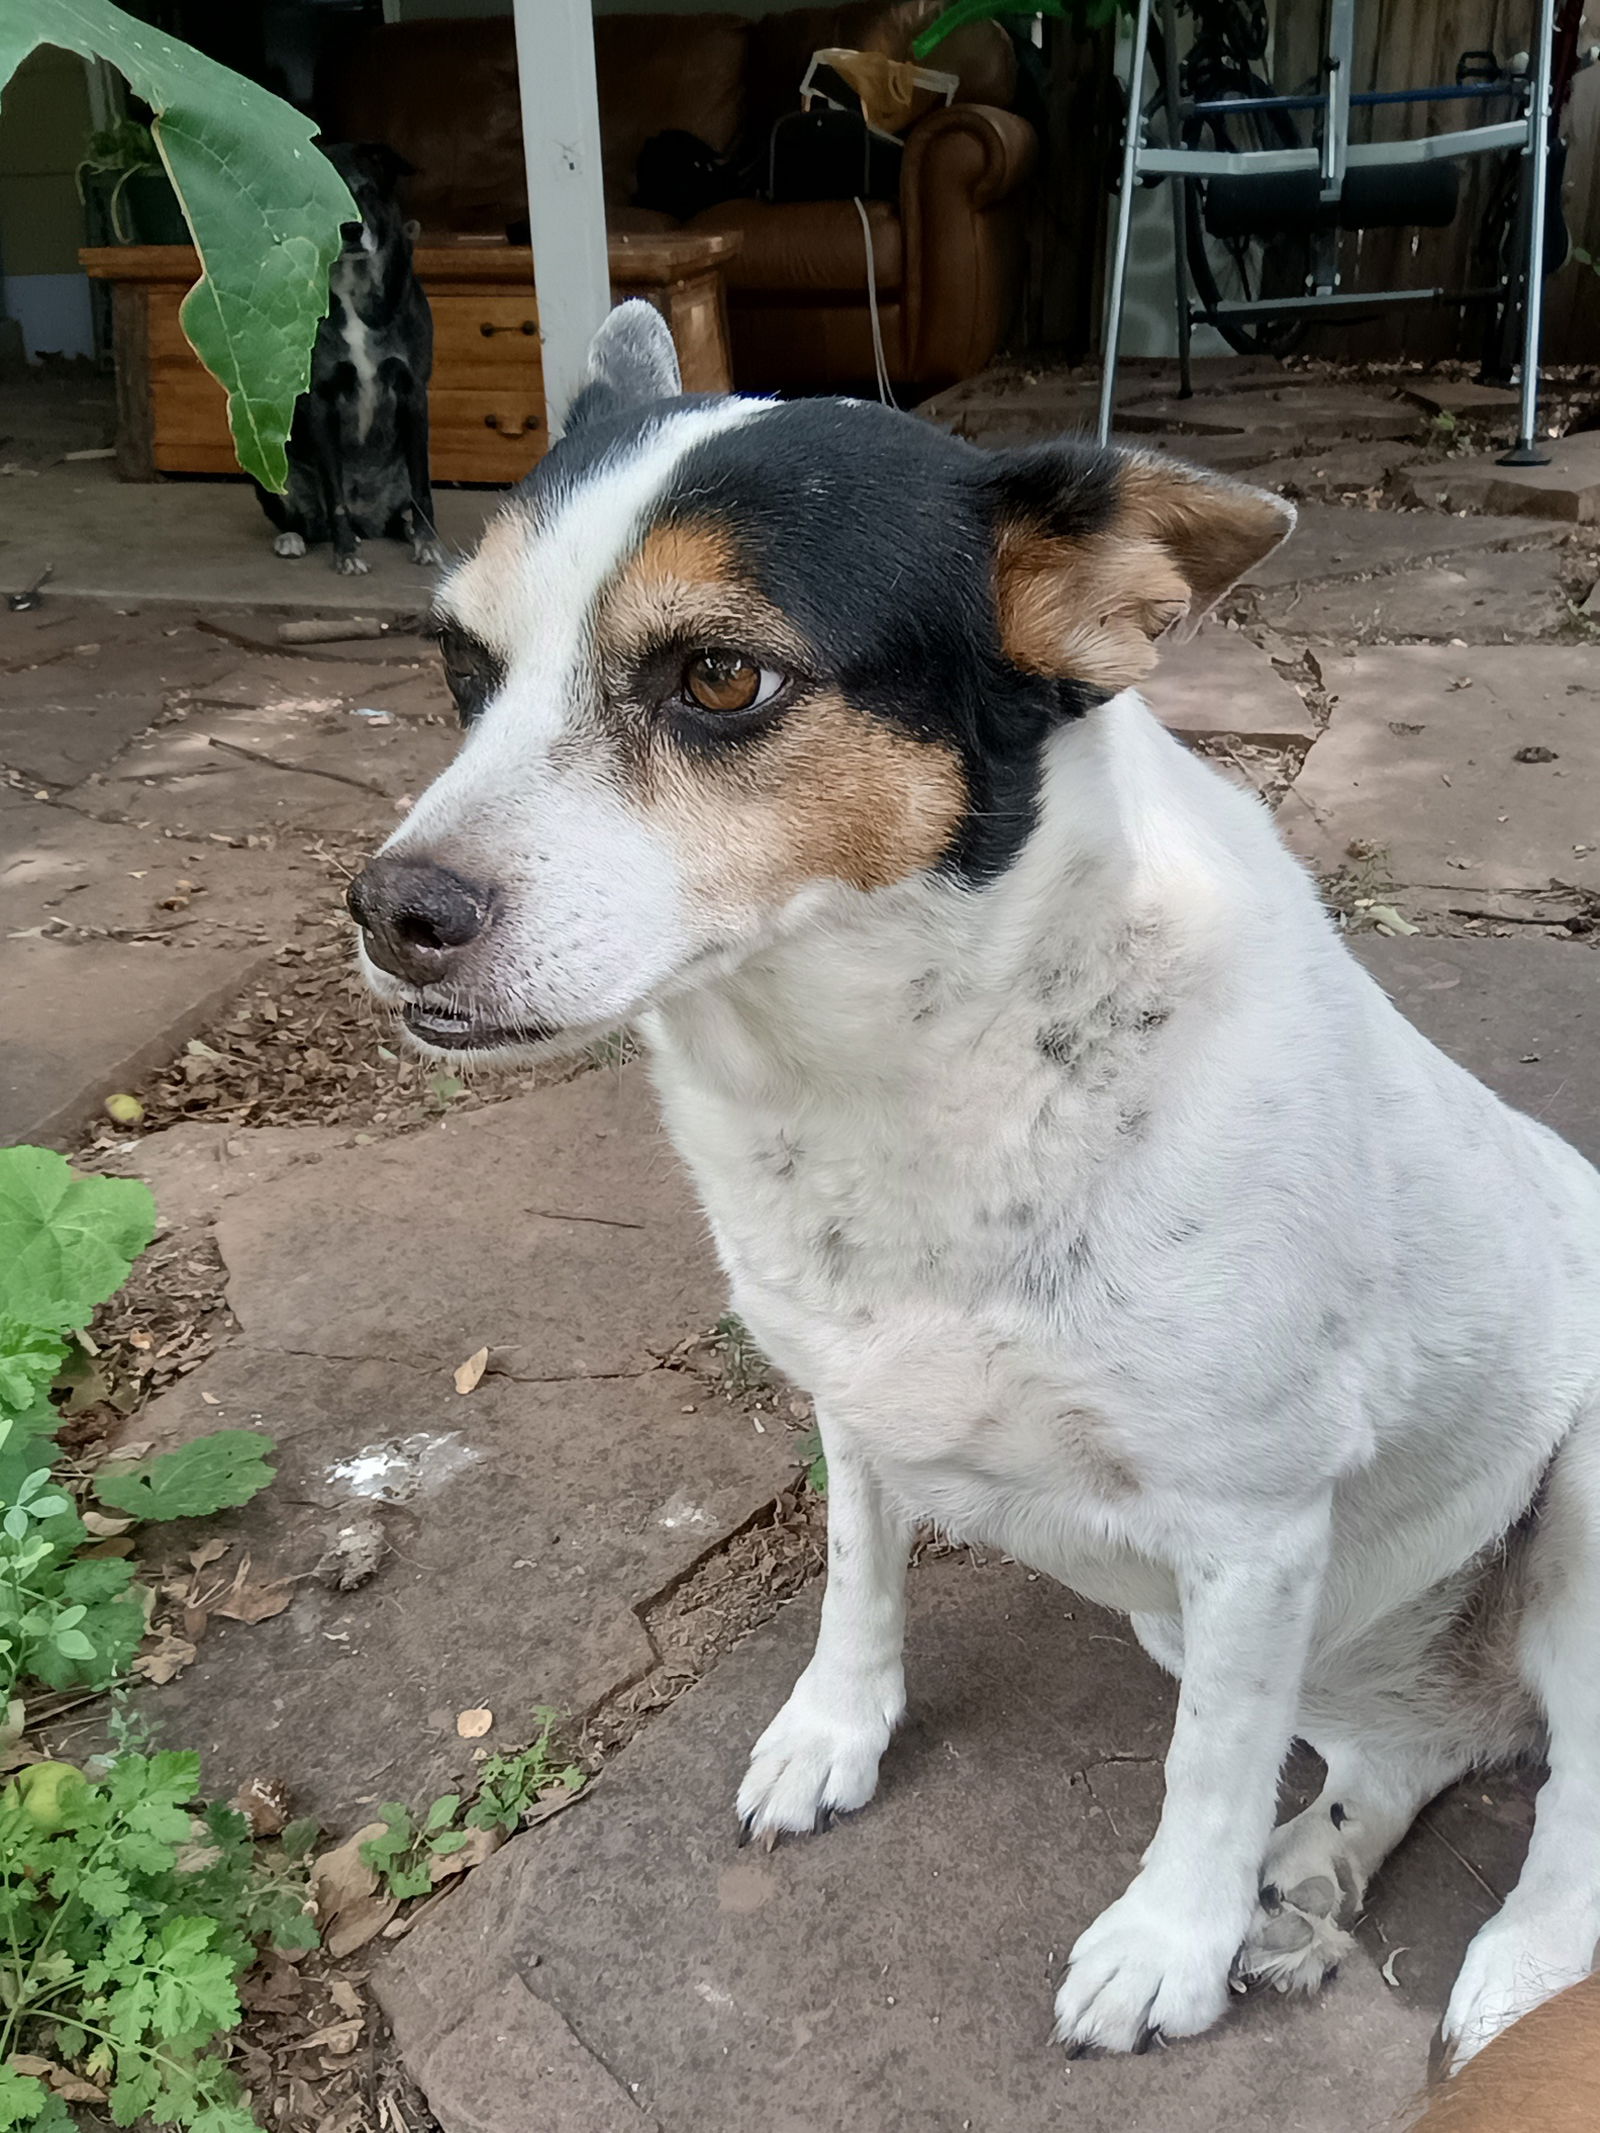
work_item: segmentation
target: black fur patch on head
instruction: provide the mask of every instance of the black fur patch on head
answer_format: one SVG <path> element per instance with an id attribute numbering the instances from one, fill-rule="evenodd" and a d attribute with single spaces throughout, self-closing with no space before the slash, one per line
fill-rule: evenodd
<path id="1" fill-rule="evenodd" d="M 755 589 L 793 624 L 813 652 L 817 676 L 855 707 L 958 756 L 970 802 L 944 864 L 975 884 L 991 878 L 1010 864 L 1036 822 L 1043 744 L 1052 730 L 1104 700 L 1103 692 L 1020 671 L 1006 656 L 999 634 L 993 587 L 993 458 L 912 418 L 869 404 L 810 400 L 782 405 L 687 451 L 654 522 L 709 521 L 726 532 Z M 1102 454 L 1083 468 L 1084 510 L 1091 518 L 1109 510 L 1114 464 Z"/>

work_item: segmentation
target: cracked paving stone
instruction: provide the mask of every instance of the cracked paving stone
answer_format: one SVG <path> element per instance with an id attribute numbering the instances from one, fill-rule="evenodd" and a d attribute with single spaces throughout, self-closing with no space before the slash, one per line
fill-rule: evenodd
<path id="1" fill-rule="evenodd" d="M 732 1799 L 752 1742 L 786 1695 L 815 1634 L 816 1595 L 805 1596 L 752 1636 L 614 1758 L 595 1792 L 546 1826 L 515 1839 L 375 1967 L 374 1985 L 447 2133 L 477 2133 L 460 2100 L 472 2080 L 507 2093 L 539 2043 L 500 2014 L 512 1980 L 560 2018 L 664 2133 L 871 2127 L 873 2133 L 1057 2133 L 1124 2133 L 1129 2125 L 1202 2133 L 1282 2125 L 1320 2133 L 1384 2124 L 1423 2079 L 1435 2010 L 1408 2008 L 1360 1955 L 1321 2001 L 1239 2000 L 1213 2033 L 1137 2059 L 1069 2064 L 1047 2042 L 1052 1994 L 1073 1939 L 1126 1885 L 1152 1832 L 1159 1791 L 1137 1772 L 1165 1753 L 1173 1686 L 1138 1650 L 1127 1624 L 1012 1566 L 974 1567 L 964 1554 L 924 1564 L 910 1578 L 909 1720 L 888 1750 L 878 1799 L 824 1836 L 783 1843 L 771 1854 L 736 1850 Z M 1126 1776 L 1114 1820 L 1073 1775 L 1099 1759 Z M 1463 1945 L 1470 1921 L 1437 1901 L 1429 1925 L 1443 1947 Z"/>
<path id="2" fill-rule="evenodd" d="M 196 1663 L 144 1703 L 166 1738 L 201 1745 L 214 1790 L 266 1771 L 288 1785 L 297 1813 L 315 1813 L 334 1831 L 356 1825 L 371 1797 L 423 1800 L 472 1779 L 474 1745 L 454 1733 L 458 1710 L 486 1706 L 496 1714 L 487 1749 L 518 1747 L 534 1734 L 541 1705 L 574 1717 L 649 1672 L 658 1657 L 638 1611 L 761 1511 L 794 1476 L 799 1438 L 773 1421 L 758 1435 L 749 1417 L 678 1371 L 539 1387 L 487 1376 L 469 1397 L 457 1395 L 448 1371 L 289 1354 L 244 1343 L 228 1347 L 139 1416 L 139 1435 L 160 1447 L 215 1428 L 261 1429 L 277 1442 L 278 1481 L 251 1504 L 206 1525 L 250 1552 L 256 1579 L 300 1581 L 287 1611 L 250 1628 L 215 1620 L 201 1639 Z M 325 1589 L 308 1576 L 351 1505 L 375 1507 L 389 1548 L 374 1580 L 347 1594 Z"/>
<path id="3" fill-rule="evenodd" d="M 1371 510 L 1310 502 L 1301 506 L 1293 535 L 1249 573 L 1243 583 L 1257 587 L 1289 585 L 1318 579 L 1352 577 L 1409 567 L 1432 559 L 1511 546 L 1526 547 L 1563 542 L 1571 536 L 1567 527 L 1508 517 L 1457 518 L 1430 511 Z"/>

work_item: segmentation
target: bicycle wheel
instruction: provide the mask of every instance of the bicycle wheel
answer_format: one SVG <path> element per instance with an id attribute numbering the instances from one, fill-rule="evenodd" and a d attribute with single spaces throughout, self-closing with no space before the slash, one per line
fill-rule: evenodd
<path id="1" fill-rule="evenodd" d="M 1307 293 L 1314 267 L 1314 238 L 1308 229 L 1217 235 L 1207 225 L 1205 179 L 1185 183 L 1186 252 L 1190 276 L 1202 310 L 1214 313 L 1219 306 Z M 1231 151 L 1300 145 L 1292 124 L 1284 113 L 1242 113 L 1230 120 L 1214 114 L 1191 118 L 1183 127 L 1186 147 Z M 1311 321 L 1292 315 L 1251 319 L 1213 317 L 1209 321 L 1237 353 L 1282 356 L 1296 351 L 1308 337 Z M 1271 94 L 1270 85 L 1253 80 L 1246 94 Z"/>

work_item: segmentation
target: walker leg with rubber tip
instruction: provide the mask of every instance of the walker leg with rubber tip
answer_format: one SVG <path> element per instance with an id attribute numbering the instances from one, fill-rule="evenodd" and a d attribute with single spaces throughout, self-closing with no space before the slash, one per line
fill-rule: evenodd
<path id="1" fill-rule="evenodd" d="M 1193 395 L 1192 354 L 1192 322 L 1186 254 L 1189 180 L 1178 177 L 1168 178 L 1171 191 L 1180 398 L 1187 398 Z M 1165 60 L 1165 104 L 1169 145 L 1178 145 L 1181 132 L 1178 81 L 1176 0 L 1162 0 L 1162 17 Z"/>
<path id="2" fill-rule="evenodd" d="M 1534 73 L 1529 110 L 1530 137 L 1524 161 L 1525 258 L 1524 331 L 1517 443 L 1497 463 L 1509 466 L 1536 466 L 1550 463 L 1550 453 L 1540 449 L 1536 441 L 1543 289 L 1554 10 L 1555 0 L 1538 0 Z"/>
<path id="3" fill-rule="evenodd" d="M 1142 92 L 1153 0 L 1139 0 L 1133 33 L 1121 188 L 1109 288 L 1096 438 L 1102 444 L 1109 442 L 1115 394 L 1115 381 L 1140 140 Z"/>

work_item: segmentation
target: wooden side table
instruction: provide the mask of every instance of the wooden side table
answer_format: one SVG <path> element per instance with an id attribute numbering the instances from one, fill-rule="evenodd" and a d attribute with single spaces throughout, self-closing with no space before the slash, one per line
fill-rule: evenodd
<path id="1" fill-rule="evenodd" d="M 549 444 L 531 250 L 477 241 L 419 247 L 414 260 L 434 313 L 435 359 L 430 394 L 431 471 L 434 481 L 508 484 L 523 477 Z M 200 271 L 197 256 L 189 246 L 87 248 L 78 255 L 87 273 L 112 285 L 117 404 L 116 473 L 126 481 L 150 481 L 165 473 L 237 474 L 222 390 L 194 356 L 178 325 L 179 305 Z M 688 392 L 731 390 L 723 269 L 741 242 L 737 233 L 693 234 L 614 236 L 608 249 L 614 297 L 644 297 L 660 310 L 673 331 Z"/>

